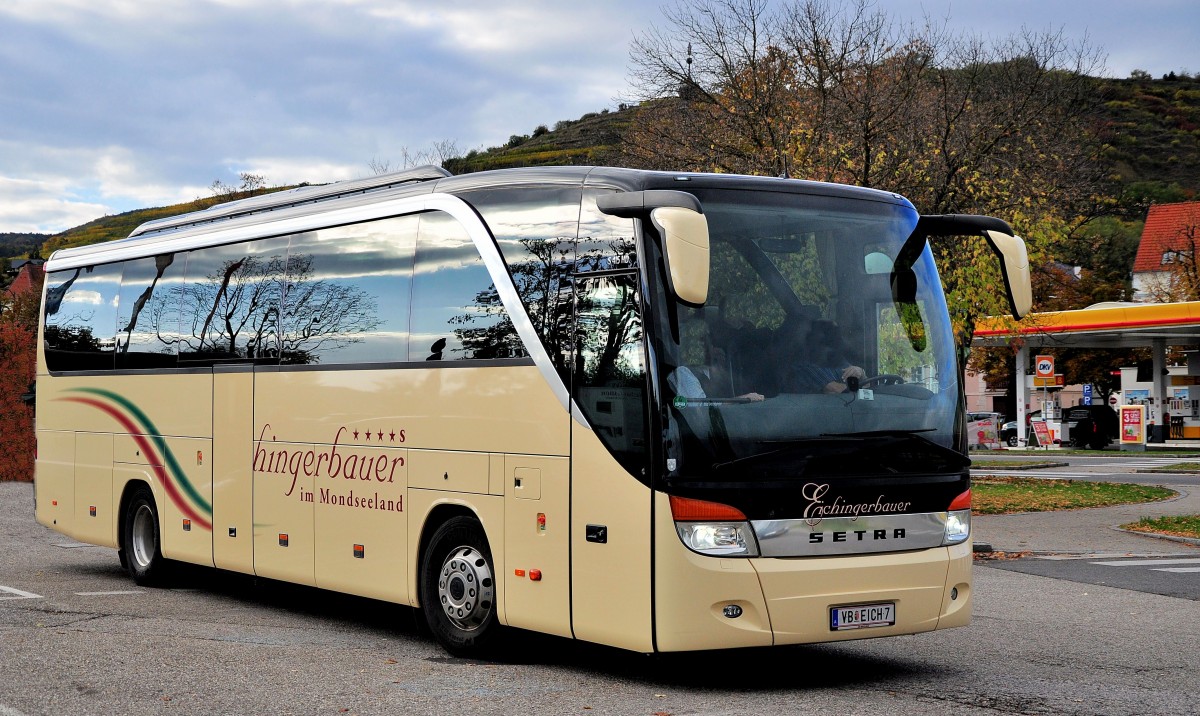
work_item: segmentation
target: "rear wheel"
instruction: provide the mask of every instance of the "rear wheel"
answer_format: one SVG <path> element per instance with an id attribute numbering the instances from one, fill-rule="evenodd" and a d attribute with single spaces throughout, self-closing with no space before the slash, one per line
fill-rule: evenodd
<path id="1" fill-rule="evenodd" d="M 490 552 L 481 524 L 472 517 L 460 516 L 452 518 L 440 526 L 431 538 L 422 560 L 420 584 L 420 602 L 427 622 L 436 639 L 448 652 L 460 656 L 471 656 L 481 654 L 494 639 L 498 628 L 495 606 L 495 579 Z"/>
<path id="2" fill-rule="evenodd" d="M 168 568 L 167 561 L 162 555 L 158 514 L 152 493 L 147 487 L 140 487 L 131 494 L 125 508 L 122 529 L 122 560 L 131 576 L 137 584 L 147 586 L 161 583 L 165 579 Z"/>

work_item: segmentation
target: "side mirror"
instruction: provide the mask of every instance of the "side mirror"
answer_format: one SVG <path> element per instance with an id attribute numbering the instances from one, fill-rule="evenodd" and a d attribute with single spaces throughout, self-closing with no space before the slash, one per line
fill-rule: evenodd
<path id="1" fill-rule="evenodd" d="M 702 306 L 707 298 L 709 282 L 709 229 L 700 202 L 693 194 L 672 190 L 645 190 L 607 194 L 597 196 L 597 207 L 602 213 L 629 218 L 648 218 L 662 238 L 670 291 L 680 301 L 695 306 Z"/>
<path id="2" fill-rule="evenodd" d="M 924 248 L 928 236 L 951 236 L 982 235 L 988 242 L 993 251 L 1001 261 L 1001 268 L 1012 313 L 1018 319 L 1027 314 L 1032 308 L 1032 290 L 1028 256 L 1024 241 L 1014 233 L 1007 223 L 994 217 L 970 215 L 922 215 L 912 233 L 897 254 L 894 272 L 910 268 Z"/>
<path id="3" fill-rule="evenodd" d="M 678 207 L 662 207 L 651 210 L 650 219 L 662 237 L 671 290 L 680 301 L 696 306 L 703 305 L 707 298 L 709 283 L 710 253 L 708 224 L 705 216 L 690 209 Z"/>
<path id="4" fill-rule="evenodd" d="M 1032 297 L 1031 278 L 1026 245 L 1020 237 L 996 231 L 987 230 L 982 233 L 1001 262 L 1001 268 L 1013 314 L 1018 319 L 1028 314 L 1032 306 Z"/>

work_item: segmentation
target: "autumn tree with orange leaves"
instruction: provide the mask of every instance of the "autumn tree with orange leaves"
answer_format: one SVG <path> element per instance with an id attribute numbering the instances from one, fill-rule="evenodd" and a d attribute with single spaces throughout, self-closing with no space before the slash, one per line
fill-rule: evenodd
<path id="1" fill-rule="evenodd" d="M 4 292 L 0 301 L 0 441 L 3 445 L 0 455 L 0 481 L 10 480 L 29 481 L 33 479 L 34 448 L 35 444 L 32 407 L 23 402 L 22 396 L 28 392 L 36 371 L 36 354 L 35 350 L 42 279 L 39 271 L 32 286 L 14 295 Z"/>

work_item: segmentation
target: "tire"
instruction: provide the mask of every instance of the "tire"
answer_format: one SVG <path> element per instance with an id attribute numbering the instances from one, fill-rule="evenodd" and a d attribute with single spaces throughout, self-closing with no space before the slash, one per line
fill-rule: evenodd
<path id="1" fill-rule="evenodd" d="M 138 585 L 151 586 L 162 584 L 168 575 L 168 562 L 161 554 L 161 533 L 158 513 L 151 491 L 145 487 L 139 487 L 131 494 L 126 504 L 122 526 L 121 559 L 130 575 Z"/>
<path id="2" fill-rule="evenodd" d="M 1015 434 L 1008 437 L 1006 442 L 1009 447 L 1018 447 L 1018 439 Z"/>
<path id="3" fill-rule="evenodd" d="M 422 558 L 419 587 L 419 598 L 426 621 L 436 640 L 450 653 L 456 656 L 477 656 L 485 652 L 495 640 L 498 629 L 495 596 L 495 573 L 489 548 L 481 524 L 474 517 L 457 516 L 442 524 L 433 534 Z"/>

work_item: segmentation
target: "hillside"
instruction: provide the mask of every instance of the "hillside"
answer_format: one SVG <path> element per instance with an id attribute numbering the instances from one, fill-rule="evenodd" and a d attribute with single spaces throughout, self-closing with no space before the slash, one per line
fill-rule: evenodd
<path id="1" fill-rule="evenodd" d="M 43 256 L 48 257 L 55 250 L 98 243 L 127 237 L 138 226 L 145 222 L 208 208 L 218 203 L 245 198 L 259 194 L 282 190 L 291 187 L 274 187 L 274 188 L 243 192 L 227 192 L 218 197 L 209 197 L 174 205 L 134 210 L 100 218 L 49 237 L 42 247 Z"/>
<path id="2" fill-rule="evenodd" d="M 1102 100 L 1095 123 L 1106 143 L 1104 159 L 1120 195 L 1114 197 L 1118 214 L 1127 219 L 1141 219 L 1148 203 L 1190 200 L 1200 193 L 1200 80 L 1187 78 L 1096 79 L 1097 95 Z M 512 135 L 507 143 L 447 160 L 444 166 L 455 175 L 502 168 L 555 165 L 592 165 L 620 163 L 620 140 L 639 110 L 622 104 L 618 110 L 586 114 L 578 119 L 559 121 L 552 129 L 541 125 L 526 135 Z M 242 198 L 252 193 L 234 193 L 218 198 L 208 198 L 172 206 L 137 210 L 101 218 L 48 238 L 41 251 L 44 257 L 56 249 L 122 238 L 143 222 L 209 207 L 218 201 Z M 0 249 L 10 255 L 17 255 L 17 250 Z"/>
<path id="3" fill-rule="evenodd" d="M 1200 80 L 1189 79 L 1135 80 L 1099 80 L 1098 95 L 1102 101 L 1098 125 L 1107 145 L 1104 159 L 1110 166 L 1113 178 L 1129 192 L 1148 194 L 1150 199 L 1163 202 L 1193 199 L 1200 189 Z"/>
<path id="4" fill-rule="evenodd" d="M 31 252 L 39 249 L 50 236 L 46 234 L 30 233 L 0 233 L 0 257 L 22 258 Z"/>
<path id="5" fill-rule="evenodd" d="M 481 151 L 472 150 L 464 156 L 446 161 L 444 167 L 456 175 L 494 169 L 535 166 L 598 165 L 617 162 L 622 134 L 632 121 L 638 108 L 621 105 L 617 111 L 603 110 L 597 113 L 587 113 L 577 120 L 564 120 L 557 123 L 552 130 L 543 125 L 538 127 L 529 135 L 512 135 L 505 145 Z"/>

